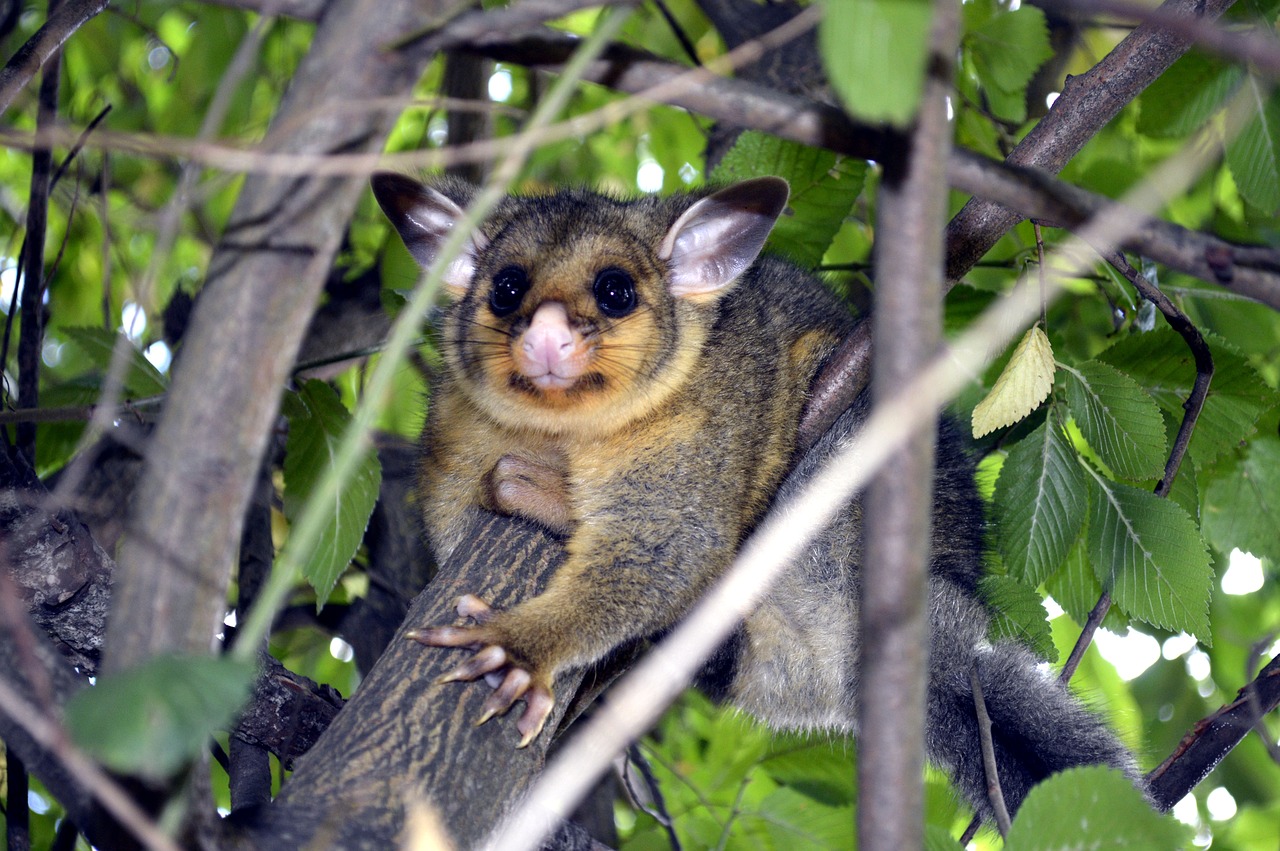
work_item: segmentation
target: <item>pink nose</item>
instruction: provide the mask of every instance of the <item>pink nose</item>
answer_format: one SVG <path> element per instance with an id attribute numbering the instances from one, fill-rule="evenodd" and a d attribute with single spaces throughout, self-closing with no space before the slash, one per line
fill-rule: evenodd
<path id="1" fill-rule="evenodd" d="M 574 339 L 565 307 L 560 302 L 547 302 L 538 307 L 528 328 L 522 336 L 521 347 L 524 354 L 531 364 L 542 368 L 548 372 L 554 372 L 572 353 Z"/>

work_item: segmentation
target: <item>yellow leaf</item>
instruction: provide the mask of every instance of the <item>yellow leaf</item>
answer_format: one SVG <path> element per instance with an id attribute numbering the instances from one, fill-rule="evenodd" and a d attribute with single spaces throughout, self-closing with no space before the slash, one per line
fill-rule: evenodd
<path id="1" fill-rule="evenodd" d="M 1036 325 L 1025 334 L 989 393 L 974 409 L 972 419 L 973 434 L 975 438 L 1020 421 L 1039 406 L 1048 396 L 1052 389 L 1055 366 L 1051 345 L 1045 333 Z"/>

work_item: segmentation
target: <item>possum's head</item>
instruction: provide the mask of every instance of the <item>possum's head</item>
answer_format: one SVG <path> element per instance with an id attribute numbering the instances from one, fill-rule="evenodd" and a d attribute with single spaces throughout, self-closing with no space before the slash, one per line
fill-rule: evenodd
<path id="1" fill-rule="evenodd" d="M 443 273 L 443 283 L 453 302 L 446 315 L 443 344 L 452 379 L 489 415 L 509 426 L 558 433 L 596 434 L 613 431 L 652 411 L 681 386 L 698 359 L 720 302 L 754 261 L 788 197 L 787 183 L 775 177 L 742 182 L 700 198 L 684 196 L 623 201 L 570 189 L 543 196 L 506 198 L 468 238 Z M 373 177 L 374 194 L 417 261 L 427 268 L 439 260 L 444 242 L 461 220 L 474 189 L 450 180 L 427 186 L 398 175 L 380 174 Z"/>

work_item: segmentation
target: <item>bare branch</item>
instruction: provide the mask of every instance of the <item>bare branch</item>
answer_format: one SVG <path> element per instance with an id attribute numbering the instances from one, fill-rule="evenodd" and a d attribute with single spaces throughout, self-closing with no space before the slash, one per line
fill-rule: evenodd
<path id="1" fill-rule="evenodd" d="M 992 806 L 997 827 L 1002 837 L 1007 836 L 1011 825 L 1011 819 L 1004 799 L 995 758 L 994 745 L 992 738 L 992 723 L 986 708 L 985 701 L 977 668 L 979 663 L 976 659 L 974 667 L 969 673 L 970 684 L 972 689 L 980 736 L 983 763 L 988 781 L 988 796 Z M 975 823 L 980 823 L 980 819 L 975 818 Z"/>
<path id="2" fill-rule="evenodd" d="M 67 0 L 54 11 L 44 25 L 19 50 L 0 71 L 0 114 L 6 112 L 16 96 L 69 38 L 84 24 L 106 8 L 109 0 Z"/>
<path id="3" fill-rule="evenodd" d="M 892 455 L 868 488 L 864 506 L 865 555 L 861 568 L 860 639 L 853 651 L 859 654 L 859 689 L 878 698 L 858 702 L 858 845 L 865 849 L 922 848 L 924 736 L 926 709 L 930 532 L 936 426 L 920 427 L 909 442 Z M 946 165 L 953 131 L 947 119 L 946 99 L 950 93 L 960 29 L 958 1 L 940 0 L 934 4 L 928 75 L 913 130 L 901 142 L 898 155 L 886 161 L 877 199 L 878 216 L 875 261 L 877 269 L 873 321 L 872 397 L 876 404 L 893 399 L 933 355 L 939 344 L 944 290 L 942 233 L 947 213 Z"/>
<path id="4" fill-rule="evenodd" d="M 1152 21 L 1139 26 L 1100 62 L 1087 72 L 1070 80 L 1049 111 L 1015 148 L 1005 162 L 1014 165 L 1032 167 L 1051 174 L 1060 171 L 1090 139 L 1190 47 L 1190 41 Z M 1008 230 L 1024 217 L 989 200 L 974 198 L 953 219 L 948 228 L 949 244 L 948 279 L 959 280 Z M 1161 15 L 1213 20 L 1233 4 L 1234 0 L 1166 0 L 1161 7 Z"/>
<path id="5" fill-rule="evenodd" d="M 1146 776 L 1149 793 L 1156 807 L 1162 811 L 1170 809 L 1204 778 L 1249 732 L 1261 717 L 1280 706 L 1280 656 L 1276 656 L 1262 669 L 1257 678 L 1240 690 L 1235 699 L 1195 725 L 1182 740 L 1175 752 Z"/>
<path id="6" fill-rule="evenodd" d="M 1107 13 L 1153 25 L 1182 38 L 1205 51 L 1237 63 L 1249 66 L 1251 71 L 1273 79 L 1280 78 L 1280 42 L 1272 31 L 1259 27 L 1244 30 L 1219 26 L 1204 18 L 1191 18 L 1165 7 L 1154 8 L 1125 0 L 1042 0 L 1037 4 L 1048 10 L 1055 10 L 1070 14 L 1088 14 Z"/>

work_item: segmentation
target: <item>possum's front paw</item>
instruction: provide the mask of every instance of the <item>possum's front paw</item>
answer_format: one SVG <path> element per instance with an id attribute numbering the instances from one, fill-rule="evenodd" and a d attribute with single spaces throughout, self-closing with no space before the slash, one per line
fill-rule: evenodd
<path id="1" fill-rule="evenodd" d="M 558 535 L 567 535 L 574 521 L 564 469 L 519 455 L 509 454 L 501 457 L 488 477 L 489 495 L 493 507 L 503 513 L 527 518 L 539 523 Z"/>
<path id="2" fill-rule="evenodd" d="M 458 599 L 457 610 L 460 617 L 474 619 L 475 625 L 433 627 L 408 631 L 405 636 L 428 646 L 451 648 L 466 648 L 475 651 L 471 657 L 438 679 L 438 683 L 475 680 L 484 677 L 495 688 L 484 704 L 476 726 L 510 710 L 516 701 L 524 699 L 526 706 L 516 725 L 522 737 L 517 747 L 525 747 L 539 735 L 554 705 L 551 674 L 540 671 L 537 665 L 522 656 L 511 637 L 503 627 L 504 613 L 495 611 L 476 596 L 468 594 Z"/>

